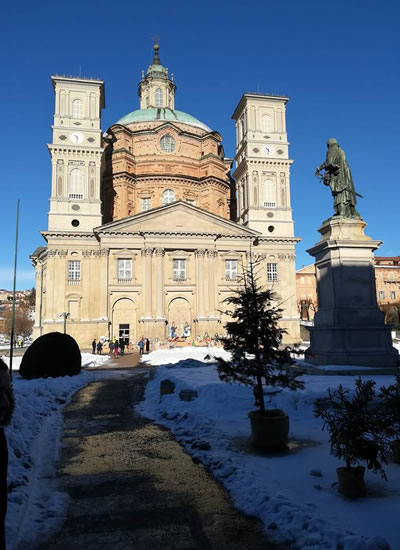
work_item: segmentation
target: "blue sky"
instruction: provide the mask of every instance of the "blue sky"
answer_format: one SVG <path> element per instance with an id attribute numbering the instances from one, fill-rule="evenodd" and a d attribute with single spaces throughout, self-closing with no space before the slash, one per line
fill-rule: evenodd
<path id="1" fill-rule="evenodd" d="M 297 267 L 311 263 L 312 259 L 305 251 L 318 241 L 317 227 L 333 213 L 330 192 L 314 176 L 315 167 L 324 161 L 327 138 L 335 136 L 347 154 L 357 191 L 365 197 L 358 202 L 359 212 L 368 224 L 366 234 L 383 242 L 379 255 L 400 255 L 398 235 L 399 183 L 398 161 L 400 116 L 399 36 L 400 4 L 397 0 L 337 0 L 333 3 L 319 0 L 251 1 L 153 2 L 103 1 L 24 1 L 3 6 L 0 24 L 0 54 L 2 73 L 0 81 L 0 113 L 2 124 L 2 214 L 0 221 L 2 252 L 0 260 L 0 288 L 12 288 L 16 200 L 21 199 L 17 288 L 29 288 L 35 283 L 28 254 L 44 242 L 39 232 L 46 229 L 50 189 L 50 158 L 46 145 L 50 140 L 54 102 L 50 74 L 67 74 L 100 77 L 105 80 L 106 100 L 102 126 L 104 130 L 122 116 L 138 107 L 137 84 L 152 58 L 152 36 L 160 35 L 161 61 L 174 74 L 177 87 L 176 108 L 192 114 L 223 135 L 226 156 L 234 156 L 234 126 L 231 116 L 244 91 L 288 94 L 287 122 L 291 157 L 294 161 L 291 173 L 291 193 L 296 236 L 303 238 L 297 249 Z"/>

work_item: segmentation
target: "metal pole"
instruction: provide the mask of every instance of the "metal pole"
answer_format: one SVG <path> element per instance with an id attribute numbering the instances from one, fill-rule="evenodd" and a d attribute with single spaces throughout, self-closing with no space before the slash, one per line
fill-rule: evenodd
<path id="1" fill-rule="evenodd" d="M 15 316 L 16 290 L 16 276 L 17 260 L 18 238 L 19 214 L 19 198 L 17 201 L 16 224 L 15 252 L 14 257 L 14 267 L 13 290 L 13 301 L 12 308 L 11 325 L 10 340 L 11 338 L 10 347 L 10 362 L 9 367 L 10 375 L 10 379 L 12 379 L 12 369 L 13 355 L 14 333 Z"/>
<path id="2" fill-rule="evenodd" d="M 65 313 L 63 313 L 64 319 L 64 334 L 66 334 L 66 324 L 67 314 Z"/>
<path id="3" fill-rule="evenodd" d="M 40 286 L 40 299 L 39 318 L 39 336 L 43 335 L 42 334 L 42 313 L 43 293 L 43 261 L 41 261 L 41 267 Z"/>

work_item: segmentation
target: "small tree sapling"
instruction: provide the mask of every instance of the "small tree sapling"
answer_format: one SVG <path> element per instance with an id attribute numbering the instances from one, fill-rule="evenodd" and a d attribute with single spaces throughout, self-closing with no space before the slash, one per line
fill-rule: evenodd
<path id="1" fill-rule="evenodd" d="M 382 408 L 376 398 L 375 385 L 373 380 L 362 381 L 360 377 L 355 383 L 355 390 L 353 394 L 341 385 L 335 390 L 328 389 L 328 398 L 317 400 L 314 410 L 315 417 L 323 419 L 323 428 L 329 430 L 331 450 L 333 455 L 345 461 L 346 469 L 350 471 L 363 460 L 367 463 L 367 467 L 375 473 L 379 472 L 383 478 L 387 479 L 386 474 L 382 466 L 382 462 L 387 464 L 390 453 L 390 441 L 384 428 L 386 423 L 385 419 L 382 413 Z"/>
<path id="2" fill-rule="evenodd" d="M 232 361 L 228 361 L 218 358 L 218 372 L 221 380 L 228 382 L 236 381 L 252 387 L 255 398 L 255 406 L 259 409 L 259 413 L 266 415 L 263 388 L 263 384 L 296 390 L 304 387 L 304 382 L 298 379 L 300 373 L 290 368 L 294 362 L 291 357 L 289 348 L 281 348 L 282 337 L 285 332 L 278 324 L 282 310 L 273 304 L 276 300 L 276 296 L 271 289 L 262 289 L 257 275 L 260 265 L 260 259 L 252 259 L 251 254 L 248 268 L 243 268 L 243 275 L 240 280 L 241 286 L 234 294 L 226 298 L 224 302 L 234 307 L 224 312 L 233 319 L 226 324 L 227 337 L 222 339 L 225 349 L 232 352 Z"/>

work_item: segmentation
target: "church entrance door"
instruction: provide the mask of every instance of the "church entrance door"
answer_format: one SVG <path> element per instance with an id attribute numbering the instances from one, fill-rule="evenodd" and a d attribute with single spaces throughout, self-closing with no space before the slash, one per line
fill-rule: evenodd
<path id="1" fill-rule="evenodd" d="M 123 338 L 127 345 L 129 341 L 136 344 L 136 304 L 130 298 L 121 298 L 114 303 L 112 310 L 112 338 Z"/>
<path id="2" fill-rule="evenodd" d="M 191 307 L 188 301 L 183 298 L 175 298 L 170 302 L 168 311 L 169 333 L 169 337 L 174 337 L 172 333 L 175 332 L 175 336 L 182 337 L 184 336 L 189 337 L 191 336 L 192 322 Z M 175 331 L 173 331 L 173 327 L 175 327 Z"/>

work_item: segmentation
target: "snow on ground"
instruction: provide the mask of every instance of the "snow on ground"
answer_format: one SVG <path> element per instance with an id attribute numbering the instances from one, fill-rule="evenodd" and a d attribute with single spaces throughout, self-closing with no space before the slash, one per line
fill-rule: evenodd
<path id="1" fill-rule="evenodd" d="M 16 405 L 10 425 L 5 428 L 9 451 L 9 468 L 8 472 L 9 492 L 8 511 L 6 520 L 7 548 L 13 550 L 18 547 L 29 548 L 31 540 L 37 540 L 40 535 L 57 527 L 63 519 L 68 497 L 64 493 L 58 492 L 55 477 L 63 424 L 62 409 L 69 402 L 76 391 L 93 380 L 111 374 L 103 372 L 91 372 L 84 370 L 78 376 L 28 380 L 22 379 L 18 373 L 13 374 L 13 383 Z M 103 363 L 107 357 L 82 353 L 82 365 L 99 362 Z M 21 358 L 17 356 L 13 362 L 13 370 L 19 366 Z M 3 357 L 6 363 L 8 358 Z"/>
<path id="2" fill-rule="evenodd" d="M 341 383 L 346 387 L 354 387 L 355 376 L 340 376 L 304 375 L 306 389 L 294 392 L 284 390 L 272 393 L 267 400 L 269 408 L 283 408 L 290 415 L 290 430 L 291 450 L 275 455 L 255 451 L 249 441 L 250 426 L 247 414 L 253 407 L 252 389 L 241 385 L 224 383 L 219 380 L 213 360 L 203 358 L 208 355 L 228 355 L 220 348 L 180 348 L 173 350 L 156 351 L 143 358 L 144 363 L 159 365 L 154 377 L 147 385 L 145 399 L 141 406 L 142 414 L 169 428 L 189 453 L 201 461 L 230 492 L 237 507 L 247 513 L 261 518 L 271 539 L 278 541 L 296 541 L 295 548 L 343 550 L 380 550 L 383 537 L 389 542 L 392 550 L 400 550 L 400 530 L 397 524 L 396 514 L 400 504 L 400 465 L 392 463 L 385 466 L 388 482 L 367 470 L 366 475 L 369 497 L 361 499 L 347 499 L 338 493 L 336 485 L 336 467 L 343 465 L 330 453 L 328 433 L 322 430 L 322 421 L 313 417 L 313 404 L 316 399 L 325 396 L 328 387 L 336 387 Z M 174 381 L 175 393 L 160 397 L 160 382 L 165 379 Z M 196 389 L 199 397 L 190 402 L 181 401 L 178 394 L 183 389 Z M 393 376 L 371 376 L 379 386 L 393 383 Z M 198 449 L 203 443 L 209 443 L 210 449 Z"/>
<path id="3" fill-rule="evenodd" d="M 85 353 L 81 352 L 82 362 L 82 367 L 90 368 L 99 366 L 103 365 L 110 359 L 110 355 L 97 355 L 89 353 Z M 20 365 L 22 360 L 22 356 L 14 356 L 13 359 L 12 371 L 19 371 Z M 8 356 L 2 356 L 3 361 L 9 366 L 10 360 Z"/>

